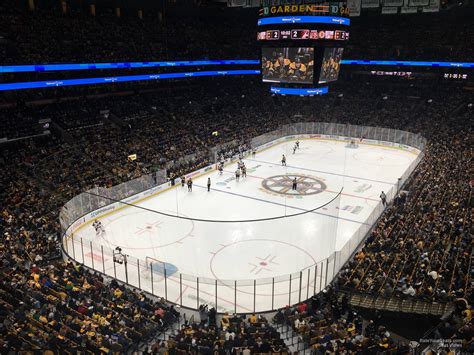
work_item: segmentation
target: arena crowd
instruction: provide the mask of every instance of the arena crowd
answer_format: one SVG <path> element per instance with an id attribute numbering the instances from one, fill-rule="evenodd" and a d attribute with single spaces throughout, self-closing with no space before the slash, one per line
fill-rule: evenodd
<path id="1" fill-rule="evenodd" d="M 0 197 L 0 351 L 49 350 L 59 353 L 79 349 L 97 353 L 122 353 L 150 343 L 149 353 L 284 353 L 290 351 L 281 334 L 283 326 L 291 328 L 314 353 L 408 353 L 408 345 L 395 340 L 379 319 L 363 319 L 337 291 L 342 290 L 378 296 L 455 303 L 456 310 L 437 331 L 439 337 L 461 339 L 463 352 L 473 353 L 472 294 L 472 186 L 473 94 L 454 85 L 445 88 L 411 84 L 393 85 L 392 79 L 363 82 L 342 81 L 327 97 L 272 97 L 256 77 L 188 80 L 153 84 L 54 89 L 9 93 L 0 98 L 0 137 L 20 140 L 0 144 Z M 210 164 L 209 148 L 233 140 L 240 143 L 289 123 L 303 121 L 335 122 L 400 129 L 422 134 L 429 142 L 424 159 L 395 201 L 389 205 L 363 246 L 341 272 L 333 287 L 304 303 L 279 311 L 273 319 L 253 315 L 244 319 L 230 314 L 219 320 L 203 311 L 201 322 L 187 323 L 167 341 L 156 341 L 155 336 L 175 325 L 181 315 L 172 305 L 84 269 L 81 265 L 61 259 L 58 211 L 70 198 L 94 186 L 110 187 L 166 166 L 170 179 Z M 226 26 L 213 25 L 204 17 L 184 25 L 169 18 L 157 32 L 155 19 L 115 18 L 112 13 L 82 18 L 44 10 L 32 14 L 17 7 L 14 1 L 8 0 L 0 8 L 0 64 L 34 63 L 219 58 L 255 58 L 254 25 L 247 27 L 230 17 Z M 441 27 L 442 17 L 431 23 L 429 30 L 419 32 L 408 17 L 401 29 L 395 20 L 381 33 L 376 24 L 355 23 L 354 39 L 344 56 L 359 59 L 470 59 L 472 32 L 446 15 L 454 26 L 447 36 Z M 412 46 L 413 36 L 422 40 L 425 31 L 438 46 Z M 52 134 L 28 138 L 43 131 L 37 119 L 50 119 Z M 380 52 L 381 43 L 397 43 Z M 137 161 L 129 162 L 128 154 L 137 154 Z M 458 43 L 457 30 L 466 32 Z M 246 39 L 235 45 L 236 37 Z M 419 21 L 431 22 L 429 16 Z"/>
<path id="2" fill-rule="evenodd" d="M 150 331 L 166 326 L 160 314 L 174 313 L 165 303 L 152 301 L 138 291 L 133 291 L 60 259 L 58 210 L 69 198 L 93 186 L 111 186 L 134 178 L 186 155 L 195 154 L 196 160 L 169 172 L 177 176 L 209 163 L 208 147 L 232 140 L 242 142 L 251 137 L 273 130 L 282 124 L 306 120 L 372 125 L 404 129 L 423 134 L 429 141 L 425 159 L 404 188 L 406 193 L 389 206 L 364 246 L 342 272 L 336 285 L 344 289 L 388 297 L 404 297 L 443 302 L 464 298 L 471 304 L 472 203 L 468 166 L 471 159 L 472 128 L 465 127 L 473 109 L 467 106 L 470 95 L 460 92 L 440 92 L 436 97 L 428 90 L 416 101 L 387 86 L 387 100 L 376 94 L 381 88 L 368 85 L 363 92 L 352 91 L 349 83 L 341 98 L 338 94 L 322 98 L 273 98 L 258 84 L 249 87 L 247 78 L 222 80 L 213 90 L 211 81 L 202 83 L 201 88 L 182 88 L 167 94 L 162 92 L 106 98 L 82 99 L 60 105 L 46 105 L 37 111 L 52 119 L 73 137 L 73 143 L 66 143 L 54 135 L 21 141 L 3 147 L 0 160 L 9 168 L 1 170 L 2 200 L 2 292 L 4 346 L 43 346 L 53 337 L 59 339 L 57 346 L 73 345 L 112 349 L 128 347 Z M 352 331 L 354 321 L 345 303 L 340 310 L 341 316 L 328 319 L 326 307 L 338 299 L 309 301 L 310 311 L 286 314 L 285 322 L 291 322 L 309 345 L 318 348 L 324 338 L 322 349 L 351 346 L 347 341 L 357 346 L 395 346 L 388 337 L 375 338 L 378 329 Z M 189 325 L 175 339 L 176 349 L 183 351 L 200 346 L 214 347 L 217 340 L 220 347 L 226 347 L 225 330 L 217 329 L 210 337 L 201 326 Z M 107 109 L 126 123 L 124 127 L 115 125 L 98 112 Z M 265 346 L 282 346 L 268 321 L 263 321 L 271 334 Z M 243 350 L 251 344 L 246 337 L 248 322 L 244 322 L 241 338 Z M 138 160 L 132 163 L 125 158 L 131 153 L 137 153 Z M 129 310 L 120 317 L 113 316 L 118 308 Z M 123 340 L 112 335 L 122 333 L 125 328 L 128 334 Z M 39 337 L 31 329 L 39 329 L 45 337 Z M 338 334 L 338 342 L 334 341 L 328 334 Z M 310 109 L 307 104 L 310 99 L 315 103 Z"/>

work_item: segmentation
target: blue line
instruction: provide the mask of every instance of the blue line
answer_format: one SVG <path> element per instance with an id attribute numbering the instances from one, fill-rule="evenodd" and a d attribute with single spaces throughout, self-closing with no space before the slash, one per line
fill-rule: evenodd
<path id="1" fill-rule="evenodd" d="M 239 194 L 228 191 L 220 190 L 219 189 L 211 188 L 212 191 L 215 191 L 232 195 L 239 197 L 255 200 L 261 202 L 277 205 L 298 210 L 305 212 L 309 211 L 302 208 L 286 205 L 280 203 L 267 200 L 249 196 Z M 319 212 L 314 211 L 310 213 L 312 213 L 320 215 L 329 217 L 343 220 L 363 225 L 367 225 L 370 226 L 370 224 L 357 221 L 349 219 L 343 217 L 335 216 L 330 215 Z M 193 186 L 196 186 L 207 190 L 207 186 L 202 186 L 194 183 Z"/>
<path id="2" fill-rule="evenodd" d="M 377 180 L 369 179 L 353 176 L 346 175 L 342 174 L 326 172 L 327 171 L 322 171 L 306 168 L 297 167 L 293 166 L 287 165 L 287 167 L 297 169 L 308 171 L 321 173 L 323 174 L 332 175 L 350 178 L 354 178 L 355 179 L 368 181 L 386 184 L 391 185 L 395 185 L 395 183 L 393 183 L 382 181 Z M 268 164 L 274 165 L 278 165 L 276 163 L 251 159 L 247 159 L 245 160 L 251 161 Z"/>

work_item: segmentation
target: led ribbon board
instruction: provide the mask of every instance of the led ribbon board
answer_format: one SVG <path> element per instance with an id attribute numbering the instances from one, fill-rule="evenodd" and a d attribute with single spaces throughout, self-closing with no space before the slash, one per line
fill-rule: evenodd
<path id="1" fill-rule="evenodd" d="M 218 65 L 260 65 L 260 60 L 220 60 L 180 61 L 158 62 L 128 62 L 106 63 L 92 63 L 70 64 L 40 64 L 26 65 L 0 66 L 0 73 L 31 72 L 56 71 L 88 70 L 109 69 L 123 69 L 136 68 L 159 67 L 193 66 Z M 398 61 L 376 60 L 359 60 L 348 59 L 340 61 L 342 65 L 358 65 L 413 66 L 440 67 L 445 67 L 474 68 L 474 62 L 445 62 L 437 61 L 433 62 L 429 61 Z"/>
<path id="2" fill-rule="evenodd" d="M 231 70 L 227 71 L 213 71 L 191 72 L 157 74 L 125 76 L 106 77 L 94 78 L 73 79 L 27 82 L 23 82 L 0 84 L 0 91 L 12 90 L 44 88 L 80 85 L 99 84 L 104 84 L 122 82 L 157 80 L 167 79 L 196 77 L 219 76 L 242 75 L 256 75 L 260 74 L 260 70 Z"/>
<path id="3" fill-rule="evenodd" d="M 328 87 L 312 88 L 293 88 L 275 87 L 271 87 L 270 91 L 271 91 L 272 94 L 287 95 L 309 96 L 318 95 L 323 95 L 328 93 Z"/>
<path id="4" fill-rule="evenodd" d="M 263 18 L 258 20 L 258 26 L 272 25 L 277 24 L 302 24 L 315 23 L 322 24 L 343 25 L 350 26 L 350 19 L 342 17 L 326 16 L 284 16 L 282 17 L 277 17 Z"/>
<path id="5" fill-rule="evenodd" d="M 187 61 L 147 62 L 127 62 L 105 63 L 92 63 L 70 64 L 46 64 L 24 65 L 0 66 L 0 73 L 34 72 L 55 71 L 89 70 L 108 69 L 119 69 L 165 67 L 188 66 L 228 65 L 256 65 L 260 64 L 260 60 L 198 60 L 194 61 Z"/>
<path id="6" fill-rule="evenodd" d="M 342 60 L 340 64 L 347 65 L 366 65 L 389 66 L 411 66 L 434 67 L 445 67 L 468 68 L 474 68 L 474 62 L 442 62 L 420 61 L 397 61 L 375 60 L 356 60 L 348 59 L 346 60 Z"/>
<path id="7" fill-rule="evenodd" d="M 166 79 L 191 77 L 210 76 L 241 75 L 259 75 L 261 70 L 230 70 L 228 71 L 210 71 L 179 73 L 171 73 L 144 75 L 124 76 L 93 78 L 43 81 L 29 82 L 21 82 L 0 84 L 0 91 L 41 88 L 93 84 L 105 84 L 115 82 L 119 82 Z M 374 60 L 356 60 L 349 59 L 340 61 L 342 65 L 359 65 L 382 66 L 408 66 L 433 67 L 474 68 L 474 62 L 446 62 L 414 61 L 396 61 Z M 97 63 L 93 64 L 63 64 L 41 65 L 7 66 L 0 67 L 0 72 L 15 72 L 15 68 L 20 68 L 21 72 L 36 71 L 35 67 L 40 67 L 49 68 L 43 70 L 79 70 L 77 69 L 61 69 L 61 66 L 76 66 L 81 67 L 92 65 L 99 69 L 101 65 L 110 65 L 110 68 L 120 68 L 122 63 Z M 146 63 L 166 63 L 162 66 L 198 65 L 202 64 L 175 64 L 178 63 L 191 63 L 212 62 L 214 65 L 216 61 L 188 61 L 184 62 L 134 62 L 134 66 L 130 66 L 138 69 L 140 63 L 146 65 Z M 245 64 L 244 63 L 255 65 L 260 64 L 260 60 L 230 60 L 224 62 L 235 64 Z M 51 69 L 53 67 L 58 69 Z"/>

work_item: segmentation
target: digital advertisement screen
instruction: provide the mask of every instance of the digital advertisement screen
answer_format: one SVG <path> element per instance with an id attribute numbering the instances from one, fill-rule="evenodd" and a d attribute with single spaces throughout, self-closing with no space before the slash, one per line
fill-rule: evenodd
<path id="1" fill-rule="evenodd" d="M 324 52 L 319 80 L 318 84 L 325 83 L 335 81 L 338 79 L 340 68 L 343 51 L 343 48 L 325 48 Z"/>
<path id="2" fill-rule="evenodd" d="M 262 77 L 264 82 L 283 83 L 294 83 L 309 84 L 313 83 L 314 53 L 314 48 L 290 47 L 292 48 L 262 48 Z"/>

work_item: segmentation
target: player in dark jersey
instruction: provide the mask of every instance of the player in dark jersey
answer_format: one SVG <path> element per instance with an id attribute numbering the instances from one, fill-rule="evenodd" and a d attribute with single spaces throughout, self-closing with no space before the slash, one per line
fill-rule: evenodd
<path id="1" fill-rule="evenodd" d="M 246 176 L 246 168 L 245 164 L 242 164 L 241 169 L 242 174 L 242 178 L 245 178 Z"/>

